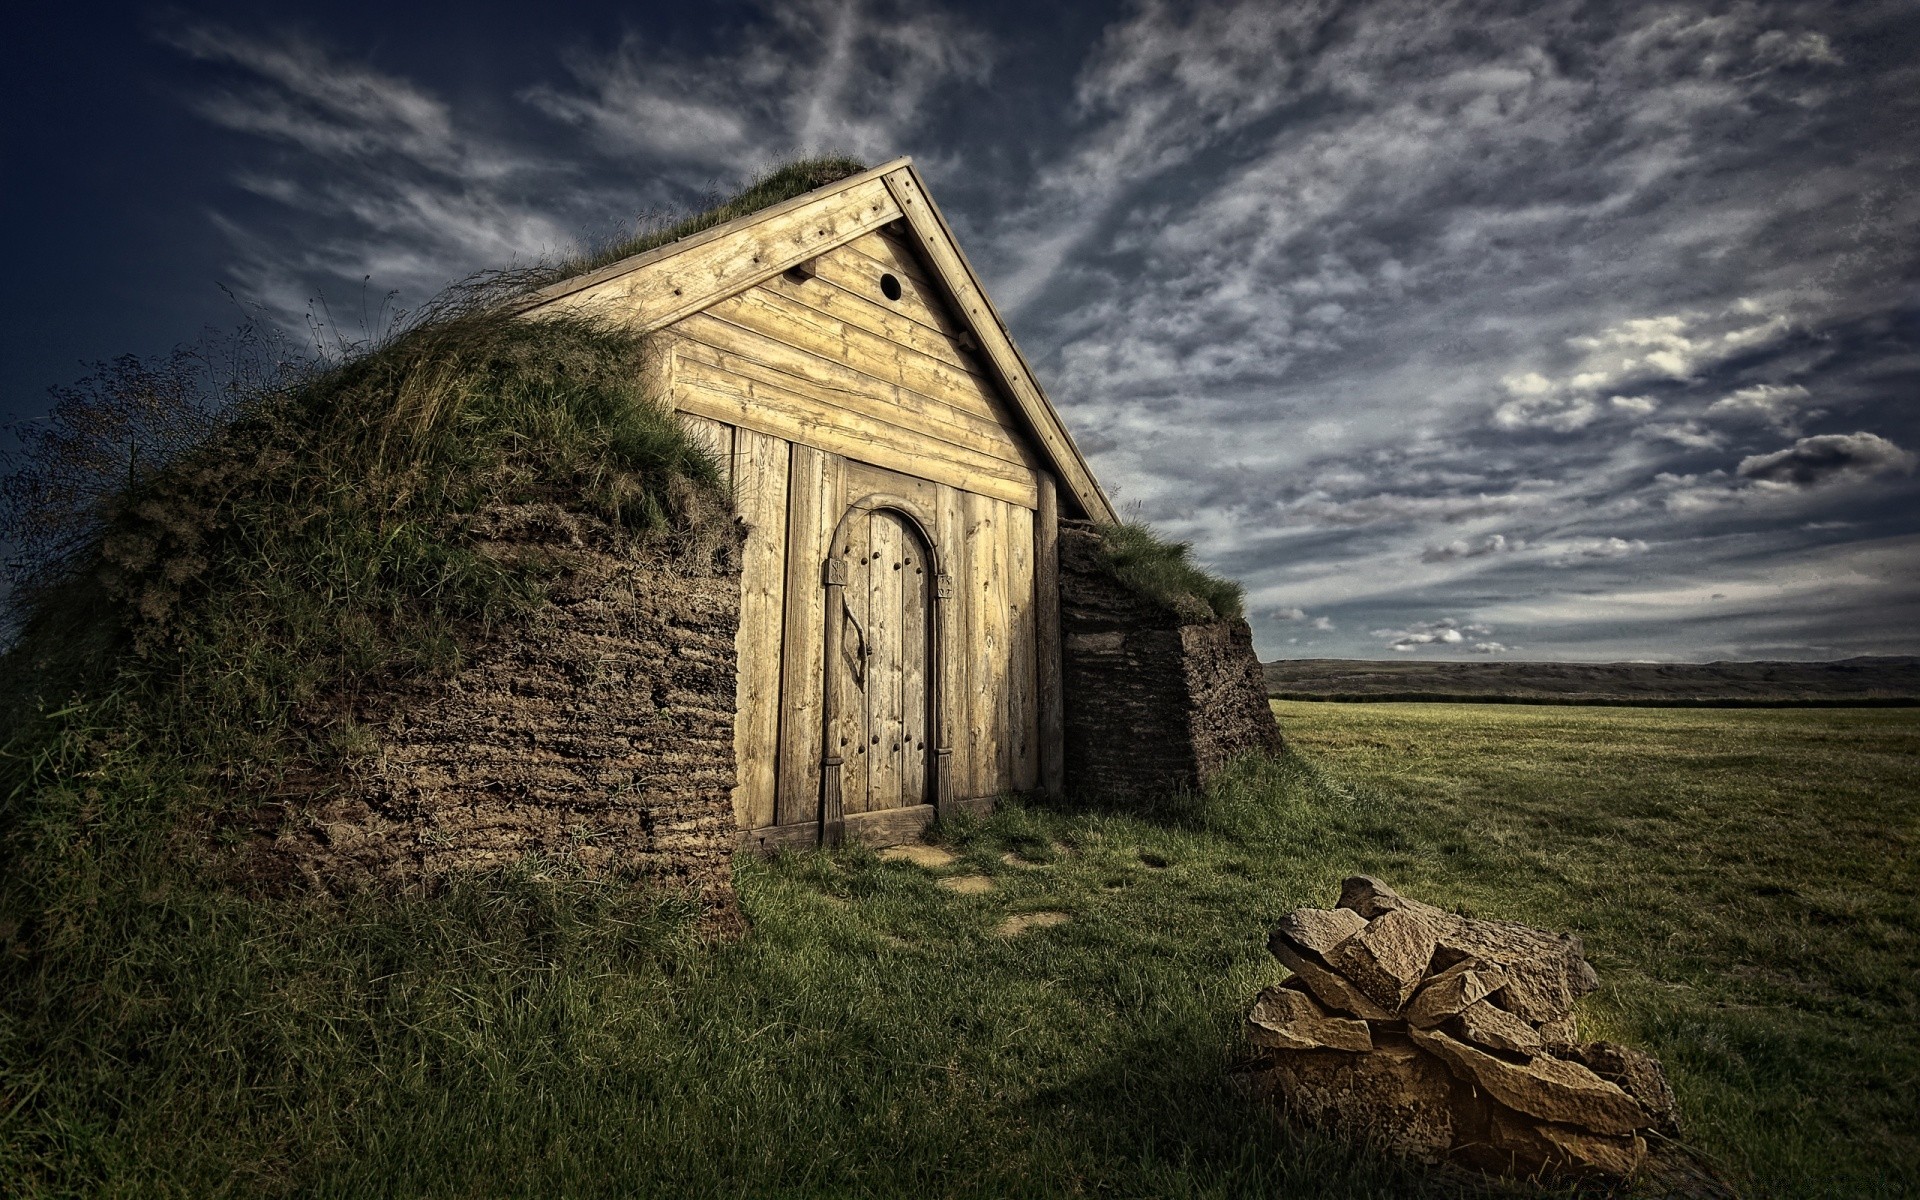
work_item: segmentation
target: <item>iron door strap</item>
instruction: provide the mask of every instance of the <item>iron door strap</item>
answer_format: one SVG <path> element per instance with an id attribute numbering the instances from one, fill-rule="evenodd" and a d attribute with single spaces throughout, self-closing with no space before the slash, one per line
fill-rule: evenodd
<path id="1" fill-rule="evenodd" d="M 848 663 L 854 684 L 864 691 L 865 660 L 871 653 L 862 625 L 847 602 L 843 593 L 841 601 L 845 621 L 851 624 L 860 646 L 857 651 L 843 646 L 842 652 Z"/>

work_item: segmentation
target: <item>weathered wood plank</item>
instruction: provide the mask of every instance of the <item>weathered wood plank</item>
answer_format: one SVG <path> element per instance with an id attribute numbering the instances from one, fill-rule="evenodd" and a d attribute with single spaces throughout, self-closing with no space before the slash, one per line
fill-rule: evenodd
<path id="1" fill-rule="evenodd" d="M 943 484 L 938 487 L 934 534 L 943 558 L 942 567 L 953 584 L 951 594 L 943 600 L 941 659 L 941 735 L 950 749 L 948 794 L 956 799 L 975 795 L 970 718 L 970 603 L 972 588 L 968 586 L 970 558 L 962 490 Z"/>
<path id="2" fill-rule="evenodd" d="M 779 775 L 776 804 L 779 825 L 818 820 L 824 733 L 821 723 L 824 688 L 825 593 L 821 573 L 834 527 L 842 510 L 840 459 L 809 445 L 794 444 L 790 453 Z"/>
<path id="3" fill-rule="evenodd" d="M 1002 768 L 1004 753 L 1001 736 L 1005 710 L 1000 690 L 1004 678 L 1003 645 L 1005 590 L 1004 536 L 1000 525 L 1001 502 L 971 493 L 963 494 L 962 505 L 969 573 L 958 583 L 968 591 L 968 647 L 969 691 L 966 707 L 973 795 L 997 795 L 1008 783 Z"/>
<path id="4" fill-rule="evenodd" d="M 688 240 L 546 290 L 536 306 L 601 315 L 642 333 L 657 329 L 809 259 L 899 216 L 899 209 L 882 179 L 874 178 L 794 209 L 777 206 L 757 221 L 722 236 Z"/>
<path id="5" fill-rule="evenodd" d="M 930 286 L 934 283 L 934 271 L 920 261 L 914 250 L 899 239 L 888 235 L 882 227 L 852 238 L 844 244 L 845 248 L 864 255 L 883 265 L 890 272 Z"/>
<path id="6" fill-rule="evenodd" d="M 931 437 L 1022 465 L 1029 465 L 1030 454 L 1014 432 L 996 420 L 916 392 L 710 313 L 700 313 L 688 318 L 675 328 L 685 339 L 722 351 L 808 383 L 839 400 L 840 406 L 874 419 L 886 420 Z M 676 390 L 691 348 L 682 344 L 676 369 Z"/>
<path id="7" fill-rule="evenodd" d="M 1005 736 L 1010 787 L 1017 791 L 1030 791 L 1038 785 L 1038 764 L 1035 658 L 1033 528 L 1032 511 L 1008 505 L 1002 507 L 1002 520 L 1006 538 L 1007 594 L 1005 639 L 1007 674 L 1003 690 L 1006 706 Z"/>
<path id="8" fill-rule="evenodd" d="M 1100 520 L 1114 520 L 1113 510 L 1075 448 L 1071 444 L 1050 402 L 1034 381 L 1029 370 L 940 215 L 907 166 L 884 176 L 906 220 L 912 226 L 919 244 L 952 292 L 952 304 L 981 334 L 982 347 L 1000 380 L 1022 409 L 1031 434 L 1036 437 L 1076 503 L 1087 515 Z"/>
<path id="9" fill-rule="evenodd" d="M 807 381 L 792 379 L 698 343 L 687 343 L 675 400 L 681 409 L 879 466 L 974 490 L 1026 507 L 1038 501 L 1032 472 L 992 456 L 931 439 L 883 421 L 874 420 L 835 405 Z M 791 388 L 768 380 L 783 379 Z"/>
<path id="10" fill-rule="evenodd" d="M 871 377 L 992 423 L 1014 438 L 1019 436 L 1011 413 L 988 381 L 981 376 L 817 310 L 765 287 L 756 287 L 712 306 L 708 313 Z"/>
<path id="11" fill-rule="evenodd" d="M 898 299 L 889 299 L 883 291 L 882 277 L 893 272 L 885 264 L 843 245 L 814 261 L 818 278 L 852 295 L 868 299 L 888 312 L 896 313 L 933 334 L 951 340 L 961 337 L 967 328 L 954 314 L 943 294 L 936 286 L 908 276 L 898 276 L 902 293 Z"/>
<path id="12" fill-rule="evenodd" d="M 986 379 L 978 360 L 963 348 L 959 338 L 914 319 L 900 302 L 886 302 L 876 288 L 868 292 L 855 292 L 821 275 L 799 283 L 784 275 L 765 281 L 758 290 L 770 291 L 940 361 L 952 367 Z"/>
<path id="13" fill-rule="evenodd" d="M 930 669 L 928 621 L 932 591 L 929 554 L 917 535 L 903 527 L 903 559 L 899 573 L 901 588 L 900 640 L 903 658 L 899 703 L 902 725 L 899 758 L 900 804 L 916 805 L 932 801 L 926 787 L 929 756 L 927 743 L 928 687 Z"/>
<path id="14" fill-rule="evenodd" d="M 780 713 L 789 459 L 791 449 L 785 441 L 750 430 L 738 430 L 735 437 L 731 472 L 737 511 L 749 529 L 742 556 L 740 622 L 736 636 L 737 678 L 735 729 L 737 783 L 734 793 L 735 814 L 740 827 L 751 828 L 775 824 Z"/>
<path id="15" fill-rule="evenodd" d="M 1038 478 L 1039 503 L 1034 515 L 1035 553 L 1035 587 L 1034 610 L 1036 657 L 1039 786 L 1050 796 L 1059 797 L 1064 791 L 1064 725 L 1062 641 L 1059 580 L 1057 493 L 1051 472 L 1040 472 Z"/>
<path id="16" fill-rule="evenodd" d="M 848 522 L 841 539 L 828 550 L 831 555 L 846 562 L 846 587 L 839 589 L 839 612 L 828 611 L 828 623 L 840 623 L 839 656 L 827 662 L 828 686 L 834 690 L 833 711 L 834 733 L 827 744 L 843 757 L 841 793 L 843 814 L 868 812 L 874 767 L 873 741 L 876 715 L 872 696 L 874 655 L 873 622 L 873 582 L 870 572 L 873 530 L 870 520 L 861 515 Z M 833 589 L 829 589 L 828 605 L 834 605 Z"/>
<path id="17" fill-rule="evenodd" d="M 869 535 L 867 574 L 870 581 L 869 635 L 871 652 L 868 660 L 869 750 L 868 760 L 869 790 L 867 811 L 899 806 L 902 785 L 899 748 L 904 731 L 903 692 L 906 663 L 902 628 L 905 602 L 900 570 L 907 553 L 900 521 L 890 512 L 876 511 L 868 515 Z"/>

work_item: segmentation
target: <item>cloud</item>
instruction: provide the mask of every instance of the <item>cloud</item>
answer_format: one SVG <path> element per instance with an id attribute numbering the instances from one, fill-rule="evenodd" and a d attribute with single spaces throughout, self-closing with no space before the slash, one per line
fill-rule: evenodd
<path id="1" fill-rule="evenodd" d="M 916 4 L 851 0 L 793 0 L 764 6 L 761 19 L 727 31 L 724 51 L 707 58 L 687 58 L 631 33 L 609 54 L 579 50 L 567 57 L 573 85 L 539 84 L 525 90 L 522 98 L 544 113 L 581 131 L 606 154 L 643 156 L 650 161 L 743 174 L 795 153 L 844 152 L 876 162 L 897 156 L 942 90 L 956 83 L 985 83 L 995 57 L 994 45 L 982 31 L 936 9 Z"/>
<path id="2" fill-rule="evenodd" d="M 1764 32 L 1754 40 L 1754 60 L 1766 67 L 1819 66 L 1842 66 L 1846 63 L 1833 48 L 1827 36 L 1815 31 L 1800 31 L 1792 33 L 1777 29 Z"/>
<path id="3" fill-rule="evenodd" d="M 1474 653 L 1485 654 L 1497 654 L 1510 652 L 1512 648 L 1497 641 L 1481 641 L 1470 646 L 1469 650 Z"/>
<path id="4" fill-rule="evenodd" d="M 1612 536 L 1604 538 L 1576 540 L 1566 546 L 1566 552 L 1575 557 L 1591 559 L 1617 559 L 1646 553 L 1649 547 L 1646 541 L 1639 539 L 1628 539 Z"/>
<path id="5" fill-rule="evenodd" d="M 1801 438 L 1787 449 L 1741 459 L 1736 474 L 1761 484 L 1804 489 L 1891 473 L 1911 474 L 1915 470 L 1916 456 L 1873 432 L 1858 432 L 1851 434 L 1832 434 Z"/>
<path id="6" fill-rule="evenodd" d="M 1667 441 L 1691 450 L 1717 450 L 1726 446 L 1726 438 L 1721 432 L 1706 428 L 1698 420 L 1690 419 L 1678 422 L 1649 423 L 1640 427 L 1638 432 L 1644 436 Z"/>
<path id="7" fill-rule="evenodd" d="M 1437 621 L 1417 623 L 1405 628 L 1383 628 L 1371 630 L 1369 636 L 1383 640 L 1386 647 L 1396 652 L 1411 653 L 1427 645 L 1456 646 L 1466 643 L 1470 636 L 1483 637 L 1492 632 L 1491 627 L 1479 624 L 1464 624 L 1453 618 L 1443 618 Z"/>
<path id="8" fill-rule="evenodd" d="M 1439 562 L 1501 554 L 1522 548 L 1525 541 L 1511 541 L 1502 534 L 1494 533 L 1472 542 L 1464 539 L 1457 539 L 1440 546 L 1431 546 L 1425 549 L 1421 556 L 1423 562 Z"/>
<path id="9" fill-rule="evenodd" d="M 1805 386 L 1761 384 L 1740 389 L 1713 402 L 1706 410 L 1706 417 L 1765 424 L 1786 435 L 1796 437 L 1801 434 L 1801 421 L 1815 419 L 1824 414 L 1822 410 L 1807 408 L 1810 393 Z"/>
<path id="10" fill-rule="evenodd" d="M 722 51 L 701 58 L 631 35 L 605 54 L 578 49 L 563 56 L 569 75 L 523 88 L 518 96 L 537 128 L 478 107 L 462 110 L 416 82 L 371 67 L 304 34 L 254 35 L 211 23 L 193 23 L 166 36 L 167 43 L 224 78 L 209 81 L 192 105 L 204 120 L 274 146 L 231 174 L 241 192 L 278 208 L 270 220 L 231 204 L 213 216 L 236 250 L 229 272 L 246 299 L 264 305 L 285 324 L 304 330 L 312 296 L 357 288 L 364 279 L 416 301 L 477 270 L 524 266 L 571 251 L 583 231 L 617 233 L 629 221 L 684 210 L 795 153 L 837 151 L 882 161 L 915 142 L 927 122 L 943 118 L 952 92 L 980 86 L 990 75 L 995 45 L 986 34 L 952 14 L 900 0 L 798 0 L 767 6 L 722 31 Z"/>

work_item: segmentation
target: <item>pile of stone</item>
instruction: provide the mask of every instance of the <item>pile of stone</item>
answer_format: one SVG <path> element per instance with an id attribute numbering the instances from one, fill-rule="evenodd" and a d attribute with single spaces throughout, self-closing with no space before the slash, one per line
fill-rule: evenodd
<path id="1" fill-rule="evenodd" d="M 1448 1162 L 1506 1175 L 1629 1177 L 1647 1161 L 1647 1133 L 1678 1136 L 1673 1097 L 1659 1061 L 1643 1051 L 1603 1041 L 1579 1042 L 1572 1005 L 1599 983 L 1578 938 L 1511 923 L 1465 918 L 1401 896 L 1370 876 L 1346 879 L 1337 908 L 1296 910 L 1281 920 L 1268 945 L 1293 975 L 1260 994 L 1248 1018 L 1248 1035 L 1260 1054 L 1253 1066 L 1256 1091 L 1304 1121 L 1419 1161 Z"/>

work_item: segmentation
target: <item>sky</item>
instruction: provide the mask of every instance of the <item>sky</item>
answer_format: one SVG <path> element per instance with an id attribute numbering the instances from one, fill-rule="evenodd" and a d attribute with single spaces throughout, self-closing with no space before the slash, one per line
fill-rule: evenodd
<path id="1" fill-rule="evenodd" d="M 1920 4 L 1521 2 L 979 4 L 836 0 L 690 4 L 380 5 L 41 6 L 9 28 L 3 198 L 15 270 L 0 328 L 0 419 L 32 422 L 49 408 L 47 390 L 120 353 L 153 355 L 259 315 L 306 339 L 355 341 L 474 270 L 529 265 L 703 203 L 795 154 L 912 155 L 1079 444 L 1121 511 L 1191 545 L 1199 562 L 1242 582 L 1261 657 L 1613 660 L 1813 659 L 1920 652 Z"/>

